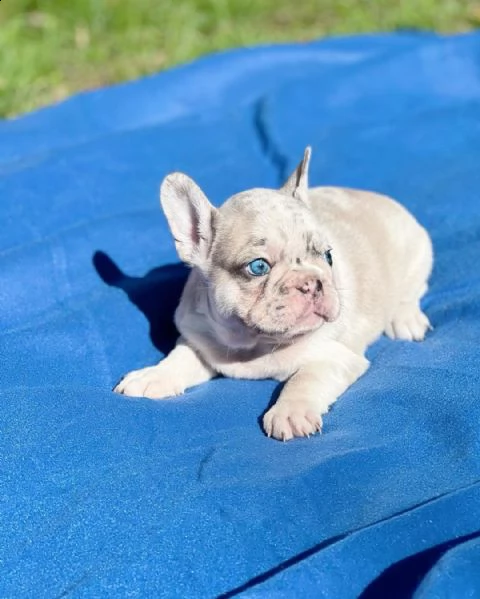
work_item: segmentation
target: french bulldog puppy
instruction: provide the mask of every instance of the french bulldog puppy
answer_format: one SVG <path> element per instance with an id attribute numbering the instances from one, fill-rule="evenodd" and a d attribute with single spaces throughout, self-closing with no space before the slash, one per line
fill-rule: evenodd
<path id="1" fill-rule="evenodd" d="M 369 363 L 364 354 L 368 345 L 385 332 L 391 338 L 422 341 L 431 324 L 418 303 L 426 290 L 433 259 L 430 237 L 409 212 L 394 200 L 372 192 L 330 187 L 308 188 L 308 172 L 311 150 L 308 146 L 300 164 L 280 190 L 256 188 L 232 196 L 218 209 L 212 206 L 200 188 L 185 174 L 171 173 L 161 185 L 161 201 L 181 260 L 192 267 L 174 320 L 181 335 L 173 351 L 158 364 L 127 374 L 114 390 L 121 394 L 158 399 L 173 397 L 216 376 L 257 379 L 272 378 L 286 382 L 276 403 L 264 414 L 263 425 L 268 436 L 285 441 L 298 436 L 308 436 L 322 430 L 322 417 L 337 398 L 368 369 Z"/>

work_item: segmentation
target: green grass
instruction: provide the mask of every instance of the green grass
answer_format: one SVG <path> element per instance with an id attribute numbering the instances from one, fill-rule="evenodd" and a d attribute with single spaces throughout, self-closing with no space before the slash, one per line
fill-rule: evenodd
<path id="1" fill-rule="evenodd" d="M 476 0 L 153 0 L 3 0 L 0 4 L 0 116 L 13 116 L 59 100 L 80 90 L 94 88 L 152 73 L 210 52 L 226 48 L 270 42 L 314 39 L 325 35 L 410 28 L 454 32 L 472 29 L 480 24 L 480 3 Z"/>

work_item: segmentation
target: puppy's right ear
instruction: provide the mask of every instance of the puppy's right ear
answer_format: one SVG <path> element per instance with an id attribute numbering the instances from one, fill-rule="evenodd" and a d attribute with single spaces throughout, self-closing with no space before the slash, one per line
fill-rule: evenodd
<path id="1" fill-rule="evenodd" d="M 301 200 L 308 204 L 308 174 L 311 155 L 311 147 L 307 146 L 305 149 L 303 158 L 297 167 L 279 191 L 285 193 Z"/>
<path id="2" fill-rule="evenodd" d="M 213 240 L 213 220 L 217 211 L 210 203 L 203 192 L 195 182 L 183 173 L 176 172 L 167 176 L 162 183 L 160 191 L 161 204 L 167 218 L 175 243 L 178 254 L 182 261 L 192 266 L 202 267 L 206 260 Z"/>

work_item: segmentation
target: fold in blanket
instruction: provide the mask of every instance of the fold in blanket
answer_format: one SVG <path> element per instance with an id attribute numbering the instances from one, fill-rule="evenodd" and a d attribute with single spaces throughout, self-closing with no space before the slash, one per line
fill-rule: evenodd
<path id="1" fill-rule="evenodd" d="M 480 256 L 480 33 L 462 36 L 394 35 L 342 38 L 307 44 L 240 50 L 212 56 L 140 81 L 73 97 L 64 103 L 0 125 L 0 312 L 1 500 L 0 521 L 0 597 L 314 597 L 337 598 L 409 597 L 432 599 L 480 595 L 480 407 L 479 396 L 480 280 L 477 269 Z M 253 186 L 277 186 L 294 166 L 307 143 L 314 147 L 310 183 L 366 188 L 392 195 L 407 206 L 432 235 L 437 261 L 424 307 L 435 328 L 421 345 L 382 339 L 368 351 L 373 368 L 339 400 L 325 420 L 324 435 L 283 444 L 265 438 L 257 422 L 276 390 L 275 382 L 217 379 L 169 401 L 129 400 L 110 391 L 122 373 L 157 361 L 176 341 L 172 318 L 187 272 L 179 263 L 158 200 L 159 182 L 170 170 L 188 171 L 217 205 L 234 192 Z"/>

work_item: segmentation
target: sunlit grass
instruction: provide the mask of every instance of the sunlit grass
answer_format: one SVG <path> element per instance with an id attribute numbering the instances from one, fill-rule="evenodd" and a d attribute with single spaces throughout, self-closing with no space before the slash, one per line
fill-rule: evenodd
<path id="1" fill-rule="evenodd" d="M 480 24 L 480 2 L 465 0 L 280 0 L 19 0 L 3 0 L 0 4 L 0 116 L 12 116 L 61 99 L 79 90 L 93 88 L 154 72 L 216 50 L 259 43 L 314 39 L 325 35 L 397 29 L 422 29 L 451 32 L 468 30 Z"/>

